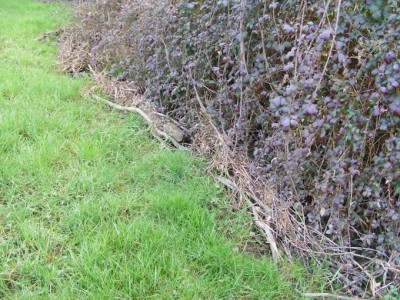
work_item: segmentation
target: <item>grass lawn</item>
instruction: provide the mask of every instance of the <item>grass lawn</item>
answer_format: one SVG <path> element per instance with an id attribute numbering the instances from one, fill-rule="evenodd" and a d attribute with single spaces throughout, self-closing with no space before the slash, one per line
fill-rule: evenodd
<path id="1" fill-rule="evenodd" d="M 295 288 L 299 288 L 304 277 L 302 271 L 276 267 L 269 257 L 261 257 L 234 250 L 250 237 L 250 218 L 243 212 L 229 212 L 229 201 L 218 186 L 204 174 L 202 162 L 185 152 L 169 150 L 152 139 L 138 116 L 116 112 L 80 96 L 79 91 L 85 83 L 85 79 L 75 79 L 57 72 L 55 42 L 39 42 L 35 39 L 42 33 L 60 26 L 65 22 L 67 13 L 62 5 L 23 0 L 0 0 L 0 298 L 5 299 L 280 299 L 296 298 Z"/>

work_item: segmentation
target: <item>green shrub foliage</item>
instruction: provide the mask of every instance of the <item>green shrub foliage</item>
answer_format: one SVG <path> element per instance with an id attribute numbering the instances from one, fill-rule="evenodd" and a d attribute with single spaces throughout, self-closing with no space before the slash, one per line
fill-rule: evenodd
<path id="1" fill-rule="evenodd" d="M 353 248 L 356 253 L 372 256 L 400 266 L 400 198 L 400 59 L 400 10 L 398 0 L 273 1 L 269 0 L 151 0 L 97 0 L 82 5 L 79 13 L 84 31 L 79 37 L 82 45 L 90 51 L 90 65 L 107 69 L 121 80 L 133 80 L 160 109 L 191 128 L 201 121 L 196 90 L 217 127 L 231 137 L 233 147 L 247 152 L 254 162 L 254 176 L 268 178 L 276 187 L 280 196 L 292 202 L 294 211 L 305 213 L 306 223 L 340 245 Z M 384 275 L 395 280 L 397 273 L 389 271 Z M 357 277 L 352 279 L 357 286 Z"/>

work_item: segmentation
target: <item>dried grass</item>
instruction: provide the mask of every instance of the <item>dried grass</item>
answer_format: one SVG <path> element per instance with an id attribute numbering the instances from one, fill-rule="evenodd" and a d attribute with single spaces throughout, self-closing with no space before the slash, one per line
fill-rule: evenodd
<path id="1" fill-rule="evenodd" d="M 62 35 L 60 51 L 58 56 L 59 66 L 60 71 L 75 74 L 86 70 L 89 63 L 90 55 L 89 50 L 88 52 L 89 45 L 83 42 L 78 44 L 75 42 L 81 40 L 78 37 L 79 31 L 72 28 L 70 28 L 65 30 L 64 34 Z"/>

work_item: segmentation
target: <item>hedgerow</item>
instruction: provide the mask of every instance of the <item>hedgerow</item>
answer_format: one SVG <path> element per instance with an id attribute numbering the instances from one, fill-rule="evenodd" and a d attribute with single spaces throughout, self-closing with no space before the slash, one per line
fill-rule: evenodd
<path id="1" fill-rule="evenodd" d="M 157 108 L 190 129 L 205 121 L 200 113 L 203 107 L 217 129 L 230 138 L 229 148 L 247 153 L 254 167 L 253 177 L 267 179 L 281 197 L 290 204 L 294 216 L 320 235 L 324 236 L 359 259 L 339 266 L 340 272 L 358 268 L 363 271 L 347 278 L 348 285 L 357 292 L 369 282 L 369 290 L 378 295 L 386 286 L 399 283 L 400 247 L 400 58 L 400 8 L 397 0 L 327 0 L 277 1 L 265 0 L 95 0 L 85 2 L 76 8 L 81 23 L 71 36 L 74 51 L 66 55 L 71 70 L 80 71 L 90 66 L 108 71 L 122 81 L 133 81 Z"/>

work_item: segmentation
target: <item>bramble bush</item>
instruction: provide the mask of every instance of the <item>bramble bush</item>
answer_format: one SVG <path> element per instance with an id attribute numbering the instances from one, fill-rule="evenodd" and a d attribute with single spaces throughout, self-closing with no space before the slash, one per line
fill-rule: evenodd
<path id="1" fill-rule="evenodd" d="M 101 69 L 106 69 L 120 80 L 133 81 L 159 109 L 190 128 L 201 122 L 199 102 L 193 89 L 197 90 L 203 103 L 217 128 L 232 139 L 231 148 L 245 151 L 255 164 L 253 176 L 267 178 L 277 190 L 281 198 L 291 202 L 295 215 L 304 216 L 307 224 L 339 245 L 347 248 L 358 254 L 376 258 L 398 268 L 400 264 L 400 86 L 400 8 L 397 0 L 313 0 L 291 1 L 251 0 L 96 0 L 85 2 L 76 8 L 81 21 L 80 34 L 75 37 L 75 43 L 90 53 L 85 63 Z M 368 270 L 386 282 L 398 282 L 398 272 L 392 268 L 380 270 Z M 354 286 L 361 285 L 361 278 L 349 278 Z M 353 264 L 341 268 L 356 268 Z"/>

